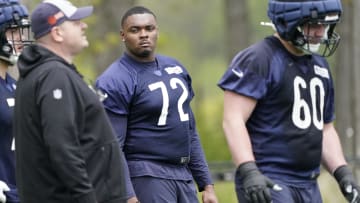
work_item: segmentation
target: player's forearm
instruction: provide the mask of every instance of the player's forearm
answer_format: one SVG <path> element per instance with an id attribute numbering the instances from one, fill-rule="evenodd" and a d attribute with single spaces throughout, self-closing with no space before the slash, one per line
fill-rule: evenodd
<path id="1" fill-rule="evenodd" d="M 323 141 L 322 158 L 322 162 L 326 169 L 332 174 L 339 166 L 347 164 L 345 159 L 343 153 L 340 141 L 337 133 L 333 125 L 334 124 L 326 124 L 324 125 L 323 136 Z"/>
<path id="2" fill-rule="evenodd" d="M 255 107 L 257 102 L 255 99 L 238 94 L 234 92 L 229 91 L 225 91 L 224 96 L 224 109 L 223 128 L 225 135 L 232 157 L 234 164 L 238 166 L 242 163 L 255 160 L 254 159 L 250 138 L 246 127 L 246 123 L 253 111 Z"/>
<path id="3" fill-rule="evenodd" d="M 226 138 L 232 157 L 235 166 L 239 166 L 242 163 L 255 160 L 253 153 L 251 144 L 249 136 L 247 131 L 245 127 L 245 125 L 242 125 L 236 124 L 232 122 L 228 122 L 224 121 L 223 125 L 224 131 Z"/>

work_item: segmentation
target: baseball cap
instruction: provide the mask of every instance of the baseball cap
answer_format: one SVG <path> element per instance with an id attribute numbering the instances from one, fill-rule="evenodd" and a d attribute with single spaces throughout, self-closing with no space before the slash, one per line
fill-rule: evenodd
<path id="1" fill-rule="evenodd" d="M 31 15 L 31 27 L 35 40 L 46 34 L 50 32 L 51 28 L 60 24 L 67 20 L 69 21 L 78 20 L 85 18 L 91 15 L 93 11 L 93 6 L 88 6 L 76 8 L 70 1 L 64 0 L 45 0 L 36 6 Z"/>

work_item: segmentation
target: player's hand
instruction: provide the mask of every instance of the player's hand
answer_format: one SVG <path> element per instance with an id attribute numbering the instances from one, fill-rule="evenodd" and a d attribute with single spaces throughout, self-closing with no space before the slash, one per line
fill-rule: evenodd
<path id="1" fill-rule="evenodd" d="M 202 203 L 218 203 L 218 201 L 215 193 L 214 186 L 212 185 L 207 185 L 206 187 L 205 185 L 204 191 L 202 193 Z"/>
<path id="2" fill-rule="evenodd" d="M 140 203 L 140 201 L 136 198 L 138 197 L 132 197 L 126 201 L 128 202 L 126 203 Z"/>
<path id="3" fill-rule="evenodd" d="M 272 202 L 270 190 L 271 189 L 278 191 L 282 190 L 283 189 L 279 186 L 275 184 L 268 178 L 261 173 L 258 169 L 255 163 L 251 161 L 252 162 L 246 162 L 241 164 L 237 169 L 237 173 L 243 181 L 243 187 L 245 191 L 245 196 L 248 202 L 255 203 L 270 203 Z"/>
<path id="4" fill-rule="evenodd" d="M 345 165 L 344 165 L 337 168 L 334 173 L 334 176 L 338 183 L 343 194 L 348 201 L 350 203 L 360 203 L 360 188 L 358 184 L 356 182 L 349 167 Z"/>
<path id="5" fill-rule="evenodd" d="M 4 192 L 9 191 L 10 191 L 10 189 L 6 183 L 0 180 L 0 201 L 1 203 L 5 203 L 6 201 L 6 194 L 5 196 Z"/>

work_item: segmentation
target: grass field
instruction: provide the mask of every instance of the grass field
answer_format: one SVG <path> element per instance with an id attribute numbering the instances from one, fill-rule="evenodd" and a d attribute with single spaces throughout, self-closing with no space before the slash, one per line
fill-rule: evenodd
<path id="1" fill-rule="evenodd" d="M 336 182 L 328 173 L 324 172 L 322 172 L 318 179 L 322 195 L 323 201 L 323 203 L 346 203 L 346 202 L 341 193 Z M 233 182 L 216 182 L 215 184 L 215 188 L 219 203 L 237 203 L 237 201 Z M 201 200 L 201 196 L 199 194 L 199 200 Z"/>

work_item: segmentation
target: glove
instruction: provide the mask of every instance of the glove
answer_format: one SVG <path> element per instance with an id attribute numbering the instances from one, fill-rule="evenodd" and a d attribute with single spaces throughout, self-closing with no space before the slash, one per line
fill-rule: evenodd
<path id="1" fill-rule="evenodd" d="M 10 189 L 6 183 L 0 180 L 0 201 L 1 203 L 5 203 L 6 201 L 6 195 L 3 193 L 6 191 L 10 191 Z"/>
<path id="2" fill-rule="evenodd" d="M 340 187 L 341 191 L 349 203 L 360 203 L 360 190 L 359 186 L 356 182 L 349 167 L 346 165 L 344 165 L 337 168 L 334 173 L 334 176 L 338 183 Z"/>
<path id="3" fill-rule="evenodd" d="M 275 184 L 268 178 L 261 173 L 258 169 L 255 163 L 255 162 L 250 161 L 252 162 L 247 162 L 240 164 L 240 165 L 237 169 L 237 173 L 243 181 L 243 187 L 245 191 L 245 198 L 246 198 L 248 202 L 255 203 L 272 203 L 270 189 L 272 189 L 276 191 L 279 191 L 283 189 L 279 186 Z"/>

